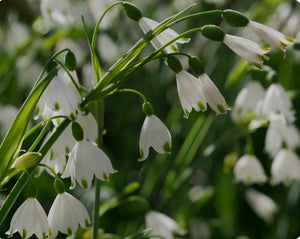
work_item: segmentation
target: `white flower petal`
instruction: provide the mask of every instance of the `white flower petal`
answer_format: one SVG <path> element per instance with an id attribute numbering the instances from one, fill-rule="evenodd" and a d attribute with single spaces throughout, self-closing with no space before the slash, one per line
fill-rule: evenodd
<path id="1" fill-rule="evenodd" d="M 269 52 L 269 49 L 263 49 L 260 45 L 253 41 L 240 37 L 227 34 L 225 34 L 223 41 L 228 47 L 238 55 L 259 68 L 262 68 L 263 60 L 265 59 L 269 59 L 265 54 Z"/>
<path id="2" fill-rule="evenodd" d="M 88 213 L 83 204 L 77 199 L 68 193 L 64 192 L 63 194 L 58 194 L 53 203 L 50 209 L 48 216 L 49 224 L 54 238 L 56 237 L 59 231 L 67 235 L 69 232 L 75 233 L 77 229 L 79 224 L 83 228 L 87 229 L 88 228 L 86 224 L 90 224 L 90 218 Z"/>
<path id="3" fill-rule="evenodd" d="M 146 117 L 141 130 L 139 144 L 140 151 L 141 155 L 139 160 L 141 161 L 146 159 L 148 156 L 150 147 L 153 147 L 155 151 L 162 154 L 163 153 L 167 153 L 170 151 L 171 145 L 171 136 L 169 131 L 165 125 L 163 123 L 157 116 L 153 115 Z"/>
<path id="4" fill-rule="evenodd" d="M 234 173 L 236 181 L 240 181 L 246 184 L 259 183 L 265 182 L 267 178 L 265 174 L 264 170 L 259 160 L 253 155 L 243 155 L 237 162 L 234 168 Z"/>
<path id="5" fill-rule="evenodd" d="M 23 229 L 26 230 L 26 239 L 27 238 L 34 234 L 40 239 L 44 236 L 49 235 L 49 227 L 46 213 L 36 198 L 28 198 L 17 210 L 11 219 L 10 230 L 9 232 L 12 234 L 16 232 L 19 232 L 21 236 L 25 236 L 23 233 Z"/>

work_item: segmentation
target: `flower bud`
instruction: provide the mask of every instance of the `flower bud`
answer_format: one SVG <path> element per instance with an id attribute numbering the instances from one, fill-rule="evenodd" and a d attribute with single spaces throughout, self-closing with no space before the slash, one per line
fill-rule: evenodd
<path id="1" fill-rule="evenodd" d="M 218 41 L 223 41 L 225 34 L 221 28 L 215 25 L 207 25 L 203 27 L 202 28 L 202 35 L 211 40 Z"/>
<path id="2" fill-rule="evenodd" d="M 75 122 L 73 122 L 72 125 L 72 131 L 73 137 L 74 137 L 76 141 L 82 141 L 84 136 L 83 130 L 79 123 Z"/>
<path id="3" fill-rule="evenodd" d="M 150 116 L 153 115 L 153 108 L 150 102 L 145 102 L 143 105 L 143 112 L 144 112 L 146 116 Z"/>
<path id="4" fill-rule="evenodd" d="M 205 73 L 204 67 L 201 61 L 198 57 L 193 56 L 189 58 L 189 65 L 193 72 L 198 76 L 199 76 Z"/>
<path id="5" fill-rule="evenodd" d="M 123 6 L 128 17 L 135 21 L 139 21 L 140 18 L 142 18 L 142 14 L 140 10 L 133 4 L 128 2 L 124 2 L 123 5 Z"/>
<path id="6" fill-rule="evenodd" d="M 65 187 L 63 182 L 58 178 L 56 178 L 54 184 L 55 189 L 58 194 L 63 194 L 65 191 Z"/>
<path id="7" fill-rule="evenodd" d="M 17 158 L 12 167 L 13 168 L 17 169 L 21 169 L 28 168 L 32 166 L 38 161 L 41 156 L 41 153 L 35 152 L 28 152 L 30 153 L 26 153 Z"/>
<path id="8" fill-rule="evenodd" d="M 227 24 L 228 23 L 230 26 L 235 27 L 246 27 L 248 25 L 249 21 L 249 20 L 246 16 L 239 12 L 234 10 L 228 9 L 226 10 L 225 10 L 223 14 L 223 18 Z"/>
<path id="9" fill-rule="evenodd" d="M 168 66 L 176 73 L 178 73 L 182 71 L 182 67 L 180 62 L 176 57 L 172 56 L 168 56 L 167 61 Z"/>
<path id="10" fill-rule="evenodd" d="M 65 64 L 68 70 L 73 71 L 76 69 L 76 59 L 74 53 L 70 51 L 69 50 L 65 57 Z"/>

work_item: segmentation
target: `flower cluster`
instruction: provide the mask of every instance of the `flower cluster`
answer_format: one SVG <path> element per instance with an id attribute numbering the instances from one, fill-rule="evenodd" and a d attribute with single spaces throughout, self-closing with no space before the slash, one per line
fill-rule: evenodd
<path id="1" fill-rule="evenodd" d="M 265 92 L 263 88 L 258 82 L 249 82 L 242 90 L 237 97 L 233 110 L 232 119 L 238 124 L 242 126 L 248 126 L 251 131 L 262 125 L 268 124 L 265 139 L 265 151 L 274 159 L 271 168 L 271 184 L 277 184 L 281 182 L 288 184 L 293 180 L 300 180 L 300 159 L 294 151 L 300 144 L 300 134 L 298 129 L 293 123 L 295 119 L 294 112 L 291 101 L 287 93 L 279 83 L 271 84 Z M 237 180 L 245 182 L 264 182 L 266 177 L 261 164 L 254 156 L 245 155 L 235 164 L 234 172 Z"/>

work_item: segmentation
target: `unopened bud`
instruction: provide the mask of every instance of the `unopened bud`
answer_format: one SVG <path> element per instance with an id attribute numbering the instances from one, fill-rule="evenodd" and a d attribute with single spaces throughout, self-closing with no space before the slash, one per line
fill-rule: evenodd
<path id="1" fill-rule="evenodd" d="M 59 194 L 63 194 L 65 191 L 65 187 L 63 182 L 58 178 L 56 178 L 54 183 L 54 187 L 57 193 Z"/>
<path id="2" fill-rule="evenodd" d="M 192 71 L 198 76 L 199 76 L 205 73 L 205 70 L 203 65 L 201 61 L 198 57 L 193 56 L 189 58 L 189 65 Z"/>
<path id="3" fill-rule="evenodd" d="M 176 57 L 172 56 L 168 56 L 167 61 L 168 66 L 176 73 L 178 73 L 182 71 L 182 66 L 180 62 Z"/>
<path id="4" fill-rule="evenodd" d="M 79 123 L 75 122 L 72 122 L 72 131 L 73 137 L 74 137 L 76 141 L 82 141 L 84 136 L 83 130 Z"/>
<path id="5" fill-rule="evenodd" d="M 123 5 L 123 6 L 128 17 L 135 21 L 139 21 L 140 18 L 142 18 L 142 14 L 140 10 L 133 4 L 128 2 L 124 2 Z"/>
<path id="6" fill-rule="evenodd" d="M 65 64 L 68 70 L 73 71 L 76 69 L 76 63 L 77 65 L 76 58 L 73 52 L 69 51 L 68 51 L 65 57 Z"/>
<path id="7" fill-rule="evenodd" d="M 145 102 L 143 105 L 143 112 L 144 112 L 146 116 L 150 116 L 153 115 L 153 108 L 150 102 Z"/>
<path id="8" fill-rule="evenodd" d="M 23 169 L 28 168 L 34 165 L 40 158 L 42 154 L 37 152 L 28 152 L 18 157 L 12 166 L 12 168 L 19 169 Z"/>
<path id="9" fill-rule="evenodd" d="M 207 25 L 203 27 L 202 28 L 202 35 L 211 40 L 218 41 L 223 41 L 225 34 L 221 28 L 215 25 Z"/>
<path id="10" fill-rule="evenodd" d="M 223 14 L 223 18 L 227 24 L 228 23 L 230 26 L 237 27 L 246 27 L 248 25 L 249 21 L 249 20 L 246 16 L 239 12 L 234 10 L 228 9 L 226 10 L 225 10 Z"/>

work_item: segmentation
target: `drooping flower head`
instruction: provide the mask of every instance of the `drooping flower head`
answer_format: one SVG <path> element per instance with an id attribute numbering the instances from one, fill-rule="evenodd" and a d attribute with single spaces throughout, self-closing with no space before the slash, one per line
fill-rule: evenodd
<path id="1" fill-rule="evenodd" d="M 175 232 L 176 234 L 183 235 L 184 231 L 180 228 L 177 222 L 173 219 L 162 213 L 154 211 L 151 211 L 146 214 L 145 222 L 146 220 L 146 227 L 152 229 L 152 235 L 162 236 L 166 239 L 173 239 L 174 237 Z"/>
<path id="2" fill-rule="evenodd" d="M 265 182 L 267 178 L 265 174 L 264 170 L 260 162 L 257 158 L 256 156 L 248 154 L 247 154 L 243 156 L 237 161 L 237 162 L 234 168 L 234 173 L 236 181 L 240 181 L 246 184 L 259 183 Z"/>
<path id="3" fill-rule="evenodd" d="M 36 198 L 30 197 L 17 209 L 11 220 L 10 227 L 8 234 L 12 235 L 13 233 L 17 232 L 25 239 L 31 237 L 34 233 L 38 239 L 45 239 L 49 234 L 49 227 L 46 213 Z"/>
<path id="4" fill-rule="evenodd" d="M 260 101 L 261 103 L 264 97 L 265 93 L 265 92 L 261 84 L 256 81 L 251 81 L 240 91 L 235 101 L 234 107 L 233 107 L 231 115 L 233 119 L 237 124 L 241 124 L 243 125 L 248 123 L 253 119 L 257 119 L 259 116 L 259 107 Z"/>
<path id="5" fill-rule="evenodd" d="M 278 210 L 277 206 L 276 205 L 272 199 L 266 195 L 257 191 L 253 189 L 248 189 L 246 192 L 246 198 L 248 202 L 256 214 L 264 220 L 268 224 L 272 223 L 274 215 Z"/>
<path id="6" fill-rule="evenodd" d="M 300 160 L 296 153 L 294 151 L 286 149 L 281 149 L 275 157 L 271 167 L 271 177 L 272 177 L 271 182 L 273 185 L 278 184 L 282 182 L 286 184 L 288 184 L 293 180 L 300 180 Z"/>
<path id="7" fill-rule="evenodd" d="M 90 218 L 88 213 L 86 209 L 82 203 L 77 199 L 67 192 L 62 193 L 57 195 L 51 207 L 48 215 L 48 219 L 52 235 L 55 239 L 59 231 L 65 234 L 71 234 L 77 231 L 78 225 L 85 229 L 88 229 L 90 224 Z"/>
<path id="8" fill-rule="evenodd" d="M 288 123 L 292 123 L 295 119 L 295 115 L 294 117 L 295 112 L 293 109 L 292 103 L 287 93 L 281 84 L 277 83 L 273 84 L 267 89 L 265 97 L 263 101 L 262 108 L 261 107 L 262 117 L 265 119 L 271 121 L 277 115 L 283 115 Z"/>
<path id="9" fill-rule="evenodd" d="M 82 140 L 78 142 L 77 141 L 71 152 L 63 175 L 64 178 L 71 177 L 72 184 L 71 189 L 75 188 L 77 181 L 81 187 L 87 190 L 91 187 L 93 178 L 95 176 L 101 180 L 108 180 L 110 174 L 117 172 L 118 171 L 114 170 L 108 157 L 103 151 L 94 144 L 86 140 Z"/>
<path id="10" fill-rule="evenodd" d="M 157 152 L 161 154 L 165 153 L 169 153 L 171 150 L 171 135 L 168 129 L 164 124 L 157 116 L 153 114 L 153 110 L 151 104 L 147 102 L 148 103 L 144 103 L 143 108 L 146 117 L 142 126 L 140 137 L 139 141 L 140 155 L 139 161 L 143 161 L 148 157 L 149 153 L 149 148 L 152 147 Z"/>

